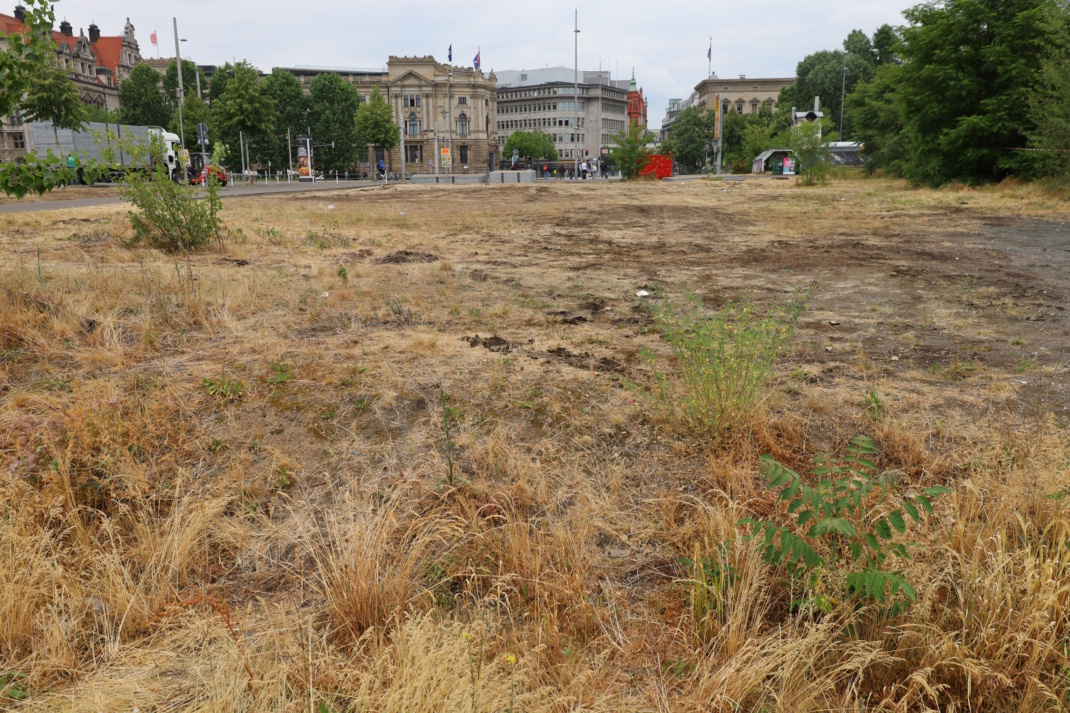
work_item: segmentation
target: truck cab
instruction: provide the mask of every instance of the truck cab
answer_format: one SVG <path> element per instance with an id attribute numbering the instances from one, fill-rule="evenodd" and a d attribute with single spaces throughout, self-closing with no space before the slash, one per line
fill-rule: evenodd
<path id="1" fill-rule="evenodd" d="M 148 132 L 149 136 L 159 141 L 162 148 L 162 159 L 166 165 L 169 178 L 173 181 L 179 181 L 185 169 L 180 164 L 179 159 L 180 137 L 159 127 L 149 127 Z"/>

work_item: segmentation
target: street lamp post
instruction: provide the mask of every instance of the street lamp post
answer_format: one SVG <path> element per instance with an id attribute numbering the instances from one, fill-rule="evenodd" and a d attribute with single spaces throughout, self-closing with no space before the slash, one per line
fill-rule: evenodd
<path id="1" fill-rule="evenodd" d="M 847 68 L 847 60 L 848 54 L 845 52 L 844 59 L 843 78 L 841 92 L 841 109 L 839 137 L 841 142 L 843 139 L 844 106 L 845 100 L 845 88 Z"/>
<path id="2" fill-rule="evenodd" d="M 180 53 L 180 44 L 177 26 L 177 18 L 173 18 L 174 33 L 176 48 L 176 60 L 178 75 L 178 85 L 177 89 L 178 107 L 178 113 L 180 128 L 180 145 L 184 147 L 184 130 L 182 112 L 182 106 L 184 99 L 184 91 L 182 75 L 182 65 Z M 183 182 L 185 182 L 185 166 L 181 166 Z"/>
<path id="3" fill-rule="evenodd" d="M 574 42 L 575 46 L 574 83 L 574 139 L 573 143 L 574 161 L 574 178 L 579 176 L 579 156 L 578 151 L 575 147 L 580 137 L 579 130 L 578 71 L 578 36 L 580 32 L 578 28 L 578 8 L 575 11 L 575 19 Z"/>
<path id="4" fill-rule="evenodd" d="M 451 84 L 452 80 L 452 66 L 448 69 L 447 81 L 448 128 L 448 136 L 447 141 L 450 157 L 447 173 L 452 175 L 452 166 L 454 158 L 452 147 L 452 128 L 453 124 Z"/>

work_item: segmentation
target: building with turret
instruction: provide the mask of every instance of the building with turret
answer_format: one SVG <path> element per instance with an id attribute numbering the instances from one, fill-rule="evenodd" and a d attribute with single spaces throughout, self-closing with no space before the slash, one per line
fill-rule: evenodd
<path id="1" fill-rule="evenodd" d="M 104 36 L 95 23 L 75 35 L 71 24 L 64 19 L 51 34 L 56 46 L 56 59 L 58 66 L 67 69 L 83 103 L 89 106 L 111 109 L 118 108 L 118 86 L 142 60 L 133 26 L 128 17 L 122 35 Z M 0 160 L 10 160 L 26 154 L 21 114 L 17 113 L 0 118 Z M 0 13 L 0 49 L 7 49 L 8 37 L 20 37 L 25 31 L 26 9 L 21 5 L 16 5 L 13 16 Z"/>
<path id="2" fill-rule="evenodd" d="M 628 109 L 629 127 L 639 126 L 641 130 L 645 131 L 647 127 L 648 121 L 647 117 L 648 111 L 647 101 L 644 96 L 642 88 L 637 88 L 637 84 L 633 70 L 628 92 Z"/>

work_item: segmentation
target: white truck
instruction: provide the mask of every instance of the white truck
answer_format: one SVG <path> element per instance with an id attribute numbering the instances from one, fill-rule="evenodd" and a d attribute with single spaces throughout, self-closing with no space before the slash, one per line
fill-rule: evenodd
<path id="1" fill-rule="evenodd" d="M 64 160 L 73 153 L 84 165 L 87 161 L 100 162 L 107 160 L 109 174 L 114 178 L 122 177 L 127 171 L 144 169 L 144 157 L 150 144 L 154 139 L 159 141 L 163 150 L 163 157 L 169 178 L 176 181 L 181 177 L 179 137 L 159 127 L 152 127 L 92 122 L 84 124 L 81 130 L 76 131 L 54 127 L 51 121 L 24 123 L 24 131 L 27 150 L 43 156 L 47 150 Z M 131 155 L 127 149 L 132 145 L 139 147 L 137 155 Z"/>

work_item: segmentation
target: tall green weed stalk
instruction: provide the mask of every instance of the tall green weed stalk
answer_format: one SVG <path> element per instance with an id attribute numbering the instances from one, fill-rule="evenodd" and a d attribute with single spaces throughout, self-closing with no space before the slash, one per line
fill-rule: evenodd
<path id="1" fill-rule="evenodd" d="M 799 292 L 788 302 L 775 304 L 764 312 L 746 299 L 731 302 L 718 311 L 708 315 L 702 311 L 700 298 L 689 292 L 687 304 L 680 308 L 663 299 L 653 300 L 648 308 L 664 340 L 669 343 L 678 361 L 678 369 L 672 374 L 659 366 L 656 356 L 648 351 L 645 355 L 654 372 L 656 401 L 674 418 L 716 437 L 751 414 L 763 399 L 777 359 L 786 347 L 798 318 L 804 310 L 808 292 Z"/>

